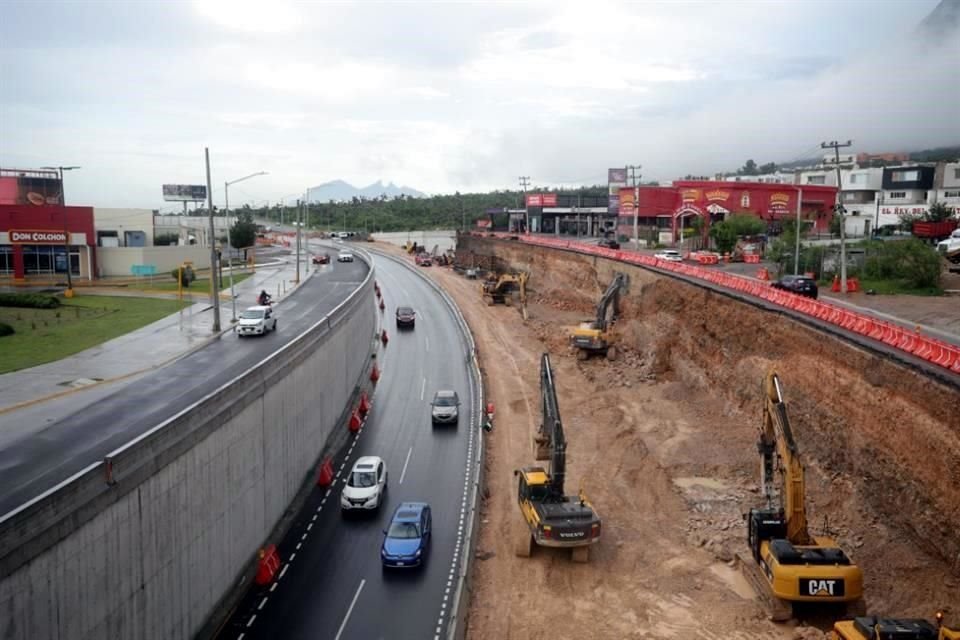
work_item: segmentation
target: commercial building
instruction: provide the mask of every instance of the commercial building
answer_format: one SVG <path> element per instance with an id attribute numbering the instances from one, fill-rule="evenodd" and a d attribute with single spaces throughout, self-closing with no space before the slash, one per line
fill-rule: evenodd
<path id="1" fill-rule="evenodd" d="M 189 245 L 210 246 L 209 217 L 205 216 L 165 215 L 157 215 L 153 216 L 153 229 L 154 237 L 177 235 L 179 245 Z M 214 227 L 214 242 L 221 241 L 228 237 L 229 230 L 239 219 L 235 216 L 215 216 L 213 217 Z"/>
<path id="2" fill-rule="evenodd" d="M 926 165 L 886 167 L 883 171 L 881 199 L 877 207 L 876 222 L 877 229 L 884 226 L 896 226 L 900 224 L 902 215 L 923 215 L 936 200 L 936 193 L 934 189 L 934 180 L 937 167 Z"/>
<path id="3" fill-rule="evenodd" d="M 97 257 L 92 208 L 42 204 L 38 205 L 0 204 L 0 278 L 11 279 L 15 282 L 27 282 L 31 280 L 49 280 L 61 275 L 66 278 L 68 264 L 72 277 L 80 279 L 92 279 L 96 273 Z"/>
<path id="4" fill-rule="evenodd" d="M 960 214 L 960 162 L 943 163 L 940 167 L 939 166 L 935 182 L 936 192 L 936 201 L 943 204 L 956 215 Z"/>
<path id="5" fill-rule="evenodd" d="M 94 207 L 94 220 L 97 243 L 98 247 L 144 247 L 153 246 L 154 232 L 153 210 L 137 208 L 110 208 Z"/>
<path id="6" fill-rule="evenodd" d="M 828 186 L 718 181 L 675 181 L 671 187 L 639 187 L 639 203 L 634 204 L 634 189 L 621 189 L 618 231 L 623 236 L 632 237 L 635 219 L 639 239 L 673 245 L 689 237 L 693 246 L 705 244 L 710 225 L 736 214 L 753 215 L 767 223 L 768 234 L 776 234 L 782 231 L 782 220 L 799 218 L 811 224 L 816 231 L 827 232 L 833 213 L 837 188 Z"/>

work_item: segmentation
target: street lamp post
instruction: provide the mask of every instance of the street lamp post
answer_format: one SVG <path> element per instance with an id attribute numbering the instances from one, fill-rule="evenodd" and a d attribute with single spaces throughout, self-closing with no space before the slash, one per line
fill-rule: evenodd
<path id="1" fill-rule="evenodd" d="M 61 206 L 63 214 L 65 259 L 66 259 L 67 289 L 64 295 L 68 298 L 73 298 L 70 252 L 70 235 L 67 216 L 63 183 L 63 172 L 65 171 L 81 169 L 77 166 L 59 166 L 57 167 L 42 167 L 42 169 L 49 170 L 57 170 L 60 183 L 60 194 Z"/>
<path id="2" fill-rule="evenodd" d="M 249 179 L 255 177 L 263 175 L 267 175 L 267 172 L 262 171 L 231 181 L 224 182 L 225 188 L 225 215 L 228 222 L 229 218 L 229 198 L 228 196 L 229 186 Z M 232 305 L 232 323 L 237 323 L 236 307 L 233 272 L 234 268 L 233 261 L 231 256 L 229 273 Z M 230 243 L 228 231 L 228 246 Z"/>

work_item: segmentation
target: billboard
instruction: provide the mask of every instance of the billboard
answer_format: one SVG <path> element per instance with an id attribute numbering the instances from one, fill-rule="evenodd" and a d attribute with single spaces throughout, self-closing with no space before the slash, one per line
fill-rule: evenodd
<path id="1" fill-rule="evenodd" d="M 0 204 L 30 206 L 63 205 L 61 182 L 56 172 L 25 170 L 24 171 L 2 169 L 0 175 Z"/>
<path id="2" fill-rule="evenodd" d="M 542 202 L 544 207 L 557 207 L 557 194 L 542 194 Z"/>
<path id="3" fill-rule="evenodd" d="M 207 198 L 207 190 L 205 185 L 183 185 L 166 184 L 162 185 L 164 201 L 193 202 L 205 201 Z"/>
<path id="4" fill-rule="evenodd" d="M 609 215 L 619 215 L 620 205 L 620 190 L 627 185 L 627 170 L 624 166 L 617 168 L 612 168 L 608 169 L 608 193 L 609 197 L 608 212 Z"/>
<path id="5" fill-rule="evenodd" d="M 557 194 L 527 194 L 526 199 L 526 207 L 557 207 Z"/>

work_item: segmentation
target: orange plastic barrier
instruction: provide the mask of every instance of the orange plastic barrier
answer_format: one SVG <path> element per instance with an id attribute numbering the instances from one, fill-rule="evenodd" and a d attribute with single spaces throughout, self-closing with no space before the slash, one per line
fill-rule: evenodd
<path id="1" fill-rule="evenodd" d="M 371 408 L 371 405 L 367 395 L 366 391 L 362 391 L 360 398 L 360 401 L 358 406 L 358 410 L 361 416 L 366 416 Z"/>
<path id="2" fill-rule="evenodd" d="M 382 376 L 376 363 L 374 363 L 369 377 L 370 377 L 371 382 L 376 383 L 380 378 Z"/>
<path id="3" fill-rule="evenodd" d="M 334 475 L 331 458 L 328 456 L 323 461 L 318 471 L 317 485 L 321 487 L 327 487 L 331 485 Z"/>
<path id="4" fill-rule="evenodd" d="M 760 259 L 760 256 L 755 254 L 745 254 L 743 257 L 744 263 L 753 264 L 759 263 Z"/>
<path id="5" fill-rule="evenodd" d="M 769 281 L 769 273 L 767 267 L 762 267 L 758 269 L 757 278 L 764 281 Z"/>
<path id="6" fill-rule="evenodd" d="M 348 425 L 350 432 L 356 433 L 360 428 L 362 424 L 362 420 L 358 409 L 354 409 L 351 415 Z"/>
<path id="7" fill-rule="evenodd" d="M 278 553 L 275 545 L 271 544 L 265 549 L 260 549 L 259 554 L 259 561 L 255 581 L 257 585 L 262 586 L 271 583 L 279 568 L 280 564 Z"/>

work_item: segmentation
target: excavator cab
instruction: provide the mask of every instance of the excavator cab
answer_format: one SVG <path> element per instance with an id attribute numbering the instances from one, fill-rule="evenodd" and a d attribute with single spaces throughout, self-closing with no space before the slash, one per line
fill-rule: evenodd
<path id="1" fill-rule="evenodd" d="M 898 619 L 873 616 L 861 616 L 853 619 L 836 622 L 832 631 L 829 636 L 831 640 L 960 640 L 960 631 L 948 627 L 943 624 L 943 612 L 937 611 L 935 625 L 923 619 Z"/>

